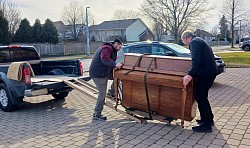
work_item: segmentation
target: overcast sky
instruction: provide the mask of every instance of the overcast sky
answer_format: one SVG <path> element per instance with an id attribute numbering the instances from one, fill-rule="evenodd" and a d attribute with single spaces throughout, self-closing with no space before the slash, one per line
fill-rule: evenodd
<path id="1" fill-rule="evenodd" d="M 34 21 L 38 18 L 42 23 L 48 18 L 52 20 L 53 21 L 57 21 L 61 20 L 61 14 L 63 10 L 64 6 L 70 3 L 70 0 L 10 0 L 14 3 L 15 3 L 20 10 L 22 14 L 23 18 L 27 18 L 33 26 Z M 89 11 L 94 15 L 94 20 L 96 25 L 106 20 L 110 20 L 113 16 L 113 14 L 114 10 L 119 9 L 137 10 L 138 12 L 138 9 L 143 1 L 144 0 L 79 0 L 79 2 L 81 2 L 84 7 L 88 6 L 90 7 Z M 223 0 L 208 0 L 208 1 L 211 5 L 212 3 L 215 8 L 212 18 L 208 18 L 209 25 L 207 26 L 206 27 L 207 31 L 214 27 L 213 26 L 218 24 L 219 20 L 219 13 L 222 6 Z"/>

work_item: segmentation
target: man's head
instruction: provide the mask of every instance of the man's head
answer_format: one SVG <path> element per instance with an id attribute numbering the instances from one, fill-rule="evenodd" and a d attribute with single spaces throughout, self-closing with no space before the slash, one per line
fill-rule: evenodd
<path id="1" fill-rule="evenodd" d="M 122 43 L 119 39 L 115 39 L 115 40 L 111 42 L 116 50 L 119 51 L 121 49 Z"/>
<path id="2" fill-rule="evenodd" d="M 187 30 L 183 32 L 181 36 L 182 40 L 182 41 L 185 45 L 189 45 L 194 35 L 193 31 L 189 30 Z"/>

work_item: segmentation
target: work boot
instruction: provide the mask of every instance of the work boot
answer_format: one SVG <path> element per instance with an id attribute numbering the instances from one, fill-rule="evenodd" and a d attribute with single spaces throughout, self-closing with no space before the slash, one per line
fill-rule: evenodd
<path id="1" fill-rule="evenodd" d="M 203 121 L 199 119 L 196 120 L 197 124 L 202 125 L 203 123 Z M 210 122 L 211 126 L 214 126 L 214 121 L 213 120 Z"/>
<path id="2" fill-rule="evenodd" d="M 210 124 L 210 127 L 209 125 L 205 125 L 203 124 L 198 126 L 192 127 L 192 130 L 195 132 L 201 133 L 206 132 L 212 132 L 212 128 Z"/>
<path id="3" fill-rule="evenodd" d="M 106 121 L 107 119 L 107 117 L 102 115 L 99 116 L 93 115 L 93 118 L 91 119 L 95 120 Z"/>

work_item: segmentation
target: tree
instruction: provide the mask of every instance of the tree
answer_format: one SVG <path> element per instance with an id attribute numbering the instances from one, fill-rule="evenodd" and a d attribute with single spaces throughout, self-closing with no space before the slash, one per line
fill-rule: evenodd
<path id="1" fill-rule="evenodd" d="M 231 36 L 231 47 L 234 48 L 234 39 L 236 26 L 239 22 L 244 16 L 246 13 L 246 2 L 245 4 L 244 0 L 225 0 L 224 3 L 223 7 L 223 11 L 222 11 L 225 16 L 225 19 L 226 17 L 228 21 L 229 20 Z"/>
<path id="2" fill-rule="evenodd" d="M 85 21 L 83 20 L 85 20 L 83 16 L 84 16 L 83 9 L 82 11 L 82 6 L 80 4 L 77 0 L 71 0 L 70 4 L 65 6 L 63 10 L 63 12 L 61 16 L 63 21 L 65 22 L 72 27 L 71 30 L 72 34 L 74 38 L 74 40 L 77 40 L 78 36 L 78 31 L 77 24 L 85 23 Z"/>
<path id="3" fill-rule="evenodd" d="M 117 9 L 113 14 L 113 16 L 112 20 L 118 20 L 131 19 L 140 18 L 141 16 L 140 12 L 132 10 L 121 9 Z"/>
<path id="4" fill-rule="evenodd" d="M 170 31 L 170 35 L 174 36 L 176 44 L 178 41 L 181 33 L 188 28 L 191 28 L 200 25 L 201 21 L 202 21 L 208 16 L 208 12 L 213 8 L 209 6 L 207 0 L 144 0 L 144 1 L 140 8 L 143 14 L 147 16 L 147 17 L 162 23 L 165 27 L 164 30 Z"/>
<path id="5" fill-rule="evenodd" d="M 155 20 L 153 25 L 153 29 L 152 29 L 154 33 L 155 37 L 156 42 L 157 41 L 160 41 L 162 38 L 163 33 L 164 35 L 164 27 L 162 23 L 157 21 L 158 20 Z"/>
<path id="6" fill-rule="evenodd" d="M 228 26 L 228 22 L 226 18 L 225 19 L 225 15 L 223 15 L 219 22 L 219 28 L 220 32 L 219 39 L 222 40 L 231 40 L 229 39 L 230 33 Z"/>
<path id="7" fill-rule="evenodd" d="M 0 8 L 0 44 L 9 44 L 10 42 L 10 34 L 8 30 L 8 22 L 6 18 L 4 17 L 3 12 Z"/>
<path id="8" fill-rule="evenodd" d="M 28 43 L 32 42 L 32 27 L 31 27 L 29 22 L 28 19 L 24 18 L 26 19 L 21 20 L 21 22 L 17 31 L 16 32 L 15 37 L 14 41 L 15 39 L 15 42 L 22 43 Z"/>
<path id="9" fill-rule="evenodd" d="M 45 24 L 43 26 L 42 36 L 43 42 L 53 43 L 55 44 L 59 42 L 58 33 L 56 28 L 51 20 L 47 19 L 45 22 Z"/>
<path id="10" fill-rule="evenodd" d="M 32 28 L 32 36 L 33 42 L 41 42 L 44 40 L 42 38 L 43 28 L 42 24 L 41 24 L 39 19 L 36 19 L 35 23 Z"/>
<path id="11" fill-rule="evenodd" d="M 9 31 L 13 36 L 14 34 L 18 28 L 19 25 L 21 21 L 21 14 L 19 9 L 17 9 L 17 7 L 14 3 L 9 0 L 0 0 L 0 9 L 3 10 L 4 16 L 7 20 L 9 24 L 7 25 L 9 25 L 8 29 L 9 27 Z"/>

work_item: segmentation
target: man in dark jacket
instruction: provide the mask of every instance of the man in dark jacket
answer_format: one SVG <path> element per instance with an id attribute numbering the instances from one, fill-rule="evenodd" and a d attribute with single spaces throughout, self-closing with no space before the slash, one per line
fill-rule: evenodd
<path id="1" fill-rule="evenodd" d="M 198 108 L 200 112 L 200 115 L 201 119 L 196 121 L 201 125 L 191 128 L 196 132 L 212 132 L 212 126 L 214 125 L 213 116 L 213 115 L 210 104 L 208 100 L 208 92 L 214 81 L 216 77 L 217 69 L 216 64 L 214 59 L 214 55 L 210 46 L 203 39 L 199 37 L 195 37 L 192 31 L 186 30 L 188 31 L 183 32 L 182 35 L 182 39 L 184 43 L 184 44 L 189 45 L 190 51 L 191 49 L 192 61 L 192 65 L 188 73 L 183 79 L 183 84 L 186 85 L 194 78 L 196 78 L 196 92 L 195 97 L 198 104 Z"/>
<path id="2" fill-rule="evenodd" d="M 113 77 L 113 69 L 116 68 L 120 69 L 122 65 L 123 64 L 117 63 L 115 63 L 117 52 L 121 49 L 122 43 L 120 40 L 116 39 L 113 42 L 109 43 L 104 43 L 101 47 L 97 49 L 91 63 L 89 70 L 90 77 L 92 78 L 99 92 L 99 93 L 94 111 L 93 118 L 95 120 L 105 120 L 108 118 L 101 115 L 102 112 L 105 100 L 107 88 L 107 85 L 108 79 Z"/>

